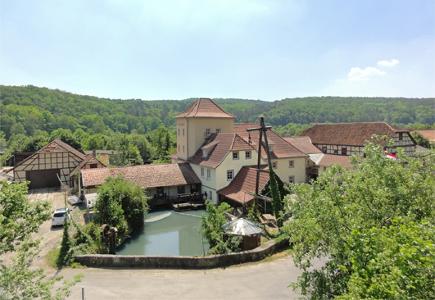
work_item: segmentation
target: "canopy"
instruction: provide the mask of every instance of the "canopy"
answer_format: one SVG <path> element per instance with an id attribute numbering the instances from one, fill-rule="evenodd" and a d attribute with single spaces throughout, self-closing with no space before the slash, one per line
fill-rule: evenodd
<path id="1" fill-rule="evenodd" d="M 262 233 L 262 229 L 255 223 L 251 221 L 247 220 L 243 218 L 239 218 L 231 221 L 223 225 L 223 230 L 224 228 L 225 233 L 235 235 L 247 236 L 254 235 L 258 235 Z"/>

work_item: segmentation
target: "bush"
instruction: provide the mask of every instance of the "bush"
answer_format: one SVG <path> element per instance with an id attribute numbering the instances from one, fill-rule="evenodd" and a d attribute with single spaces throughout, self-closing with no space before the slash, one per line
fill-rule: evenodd
<path id="1" fill-rule="evenodd" d="M 95 206 L 96 210 L 96 222 L 101 225 L 106 224 L 117 228 L 118 232 L 118 237 L 121 238 L 130 232 L 140 231 L 143 228 L 145 215 L 148 209 L 147 198 L 142 188 L 120 177 L 108 178 L 104 184 L 98 189 L 98 198 Z"/>
<path id="2" fill-rule="evenodd" d="M 238 251 L 240 243 L 240 237 L 230 237 L 226 236 L 223 229 L 223 225 L 228 222 L 225 216 L 225 213 L 228 213 L 231 209 L 230 205 L 226 203 L 222 203 L 218 206 L 208 201 L 206 204 L 206 215 L 202 217 L 202 231 L 204 236 L 208 241 L 210 247 L 208 253 L 211 254 L 223 254 Z"/>

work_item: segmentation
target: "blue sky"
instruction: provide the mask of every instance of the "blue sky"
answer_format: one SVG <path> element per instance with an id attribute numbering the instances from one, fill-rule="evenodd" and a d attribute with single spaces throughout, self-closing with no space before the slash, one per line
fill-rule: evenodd
<path id="1" fill-rule="evenodd" d="M 435 97 L 435 1 L 333 0 L 306 1 L 298 0 L 196 0 L 174 1 L 167 0 L 43 1 L 0 0 L 0 84 L 13 85 L 30 84 L 65 90 L 76 93 L 114 98 L 179 99 L 190 97 L 232 97 L 273 100 L 289 97 L 330 95 L 349 96 L 386 96 Z"/>

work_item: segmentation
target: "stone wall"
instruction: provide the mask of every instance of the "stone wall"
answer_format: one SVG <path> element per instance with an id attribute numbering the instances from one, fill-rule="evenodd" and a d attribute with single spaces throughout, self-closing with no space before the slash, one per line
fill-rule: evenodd
<path id="1" fill-rule="evenodd" d="M 105 254 L 85 255 L 76 256 L 74 260 L 83 265 L 90 267 L 113 268 L 113 267 L 126 268 L 158 268 L 181 269 L 204 269 L 224 267 L 248 262 L 259 261 L 272 254 L 286 248 L 289 245 L 287 240 L 277 242 L 272 240 L 252 250 L 222 255 L 198 256 L 147 256 L 139 255 L 135 256 L 125 255 L 109 255 Z"/>

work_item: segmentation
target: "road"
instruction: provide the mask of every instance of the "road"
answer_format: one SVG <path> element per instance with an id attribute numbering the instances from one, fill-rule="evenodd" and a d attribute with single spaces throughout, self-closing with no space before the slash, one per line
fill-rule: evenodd
<path id="1" fill-rule="evenodd" d="M 234 299 L 296 299 L 297 295 L 288 285 L 297 278 L 301 271 L 294 266 L 290 256 L 281 256 L 281 257 L 266 261 L 230 267 L 225 269 L 199 270 L 162 270 L 130 269 L 96 269 L 92 268 L 78 269 L 67 269 L 62 271 L 61 275 L 68 279 L 77 274 L 84 274 L 82 281 L 72 288 L 70 299 L 81 299 L 81 290 L 84 286 L 86 300 L 103 299 L 107 300 L 112 299 L 157 299 L 161 300 L 168 299 L 223 299 L 227 300 Z"/>

